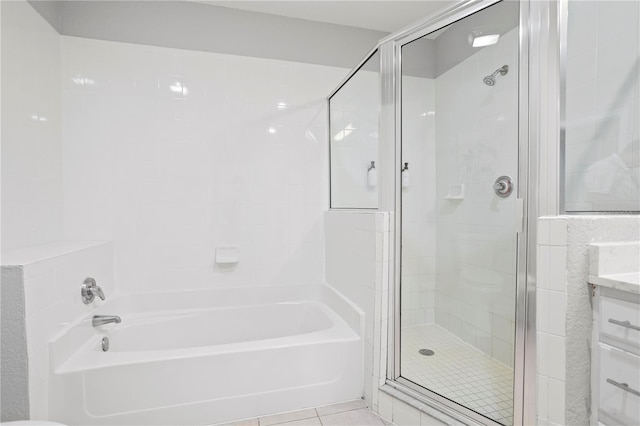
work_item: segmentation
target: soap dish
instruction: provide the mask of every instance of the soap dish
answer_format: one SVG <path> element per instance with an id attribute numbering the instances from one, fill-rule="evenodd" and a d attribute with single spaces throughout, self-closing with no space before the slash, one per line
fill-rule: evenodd
<path id="1" fill-rule="evenodd" d="M 221 264 L 229 264 L 238 263 L 240 258 L 239 253 L 239 247 L 235 246 L 228 246 L 224 247 L 216 247 L 215 259 L 216 263 Z"/>
<path id="2" fill-rule="evenodd" d="M 464 184 L 459 184 L 455 185 L 449 186 L 447 195 L 443 198 L 447 200 L 463 200 L 464 198 Z"/>

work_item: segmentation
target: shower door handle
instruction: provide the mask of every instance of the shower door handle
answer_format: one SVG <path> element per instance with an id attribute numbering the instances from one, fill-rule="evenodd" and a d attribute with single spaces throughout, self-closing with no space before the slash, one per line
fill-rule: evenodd
<path id="1" fill-rule="evenodd" d="M 508 176 L 499 176 L 496 180 L 493 186 L 494 191 L 499 197 L 504 198 L 508 197 L 513 191 L 514 187 L 513 180 Z"/>

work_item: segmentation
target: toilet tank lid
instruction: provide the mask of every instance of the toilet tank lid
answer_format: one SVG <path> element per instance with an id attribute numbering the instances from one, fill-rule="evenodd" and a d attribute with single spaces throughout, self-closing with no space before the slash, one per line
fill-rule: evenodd
<path id="1" fill-rule="evenodd" d="M 0 426 L 8 425 L 15 426 L 47 426 L 47 425 L 51 426 L 56 425 L 60 426 L 64 426 L 65 425 L 59 423 L 46 421 L 28 420 L 23 420 L 21 421 L 16 421 L 4 422 L 0 423 Z"/>

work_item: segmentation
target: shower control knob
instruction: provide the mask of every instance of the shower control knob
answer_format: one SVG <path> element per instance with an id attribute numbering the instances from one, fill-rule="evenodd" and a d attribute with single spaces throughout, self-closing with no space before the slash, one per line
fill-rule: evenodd
<path id="1" fill-rule="evenodd" d="M 496 180 L 493 186 L 495 192 L 499 197 L 504 198 L 508 197 L 512 193 L 514 188 L 513 181 L 509 176 L 499 176 Z"/>

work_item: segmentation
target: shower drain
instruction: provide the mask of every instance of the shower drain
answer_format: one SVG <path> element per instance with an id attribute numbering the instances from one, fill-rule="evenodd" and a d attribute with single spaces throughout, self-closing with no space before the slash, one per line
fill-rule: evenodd
<path id="1" fill-rule="evenodd" d="M 436 353 L 432 350 L 428 349 L 421 349 L 418 351 L 421 355 L 428 356 L 432 356 Z"/>

